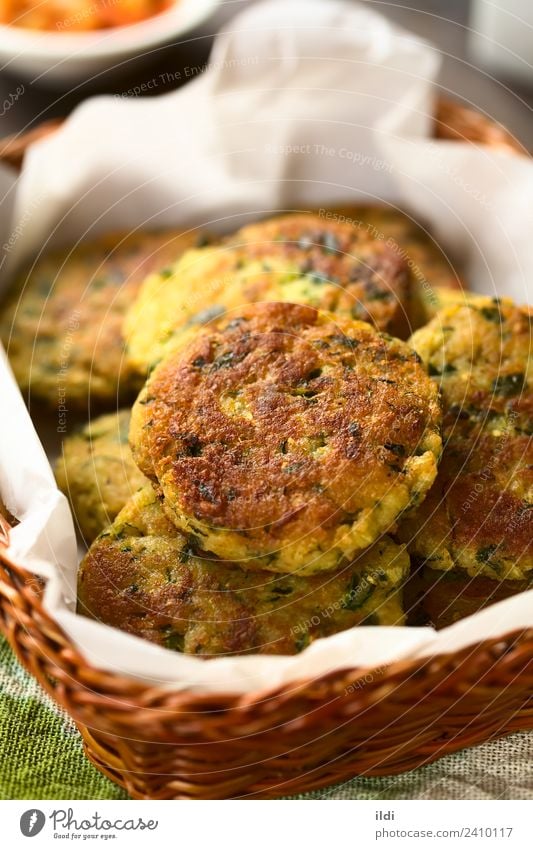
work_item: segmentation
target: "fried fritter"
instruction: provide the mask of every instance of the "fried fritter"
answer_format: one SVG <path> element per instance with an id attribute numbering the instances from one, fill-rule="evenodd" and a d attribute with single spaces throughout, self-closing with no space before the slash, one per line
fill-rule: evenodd
<path id="1" fill-rule="evenodd" d="M 481 575 L 500 580 L 523 580 L 533 568 L 533 428 L 532 322 L 529 314 L 508 301 L 477 298 L 474 303 L 446 308 L 412 337 L 412 344 L 442 389 L 444 405 L 444 428 L 445 448 L 436 483 L 414 517 L 402 523 L 399 533 L 414 557 L 425 561 L 435 569 L 462 569 L 473 577 Z"/>
<path id="2" fill-rule="evenodd" d="M 450 306 L 468 304 L 475 304 L 476 299 L 482 298 L 482 303 L 486 302 L 486 296 L 481 296 L 464 289 L 443 287 L 435 287 L 430 290 L 426 289 L 422 289 L 420 293 L 419 309 L 420 327 L 424 326 L 428 323 L 437 315 L 439 311 Z"/>
<path id="3" fill-rule="evenodd" d="M 463 290 L 463 283 L 449 256 L 429 231 L 410 216 L 390 207 L 376 206 L 352 206 L 320 211 L 321 216 L 352 225 L 363 234 L 382 241 L 400 257 L 404 259 L 408 267 L 411 279 L 408 315 L 413 331 L 427 323 L 445 303 L 454 303 L 454 300 L 447 301 L 445 291 Z"/>
<path id="4" fill-rule="evenodd" d="M 350 223 L 359 230 L 375 239 L 381 240 L 396 250 L 406 259 L 408 266 L 420 288 L 425 291 L 426 297 L 430 296 L 431 290 L 436 289 L 435 296 L 440 298 L 440 288 L 455 289 L 463 289 L 461 278 L 448 255 L 427 229 L 406 214 L 391 208 L 380 206 L 364 206 L 341 207 L 332 211 L 323 210 L 321 213 L 326 219 L 332 215 L 341 222 Z"/>
<path id="5" fill-rule="evenodd" d="M 156 233 L 116 234 L 81 244 L 73 250 L 46 254 L 20 277 L 0 318 L 0 334 L 19 385 L 28 398 L 37 397 L 54 405 L 62 402 L 68 409 L 88 407 L 88 402 L 103 405 L 134 397 L 143 382 L 124 358 L 123 323 L 124 315 L 134 299 L 146 274 L 165 267 L 197 242 L 197 233 L 179 234 L 173 230 Z"/>
<path id="6" fill-rule="evenodd" d="M 459 568 L 448 571 L 439 571 L 425 566 L 416 573 L 413 579 L 416 583 L 416 596 L 415 609 L 409 618 L 409 611 L 406 604 L 407 619 L 414 624 L 429 624 L 438 629 L 446 627 L 495 603 L 517 594 L 533 588 L 533 574 L 524 580 L 495 580 L 484 576 L 471 577 Z"/>
<path id="7" fill-rule="evenodd" d="M 133 497 L 111 526 L 96 540 L 80 567 L 78 586 L 79 612 L 171 649 L 197 655 L 239 654 L 246 653 L 295 654 L 314 640 L 357 625 L 401 625 L 404 621 L 401 600 L 402 586 L 408 573 L 409 561 L 404 550 L 385 537 L 355 561 L 328 575 L 302 578 L 293 575 L 280 577 L 268 572 L 242 570 L 238 565 L 220 562 L 197 549 L 194 541 L 181 534 L 166 518 L 152 487 L 148 486 Z"/>
<path id="8" fill-rule="evenodd" d="M 113 521 L 133 493 L 146 484 L 146 479 L 134 463 L 128 441 L 130 410 L 126 409 L 116 413 L 105 415 L 95 419 L 63 442 L 62 455 L 57 462 L 54 470 L 58 486 L 69 498 L 76 523 L 85 541 L 89 544 L 109 524 Z"/>
<path id="9" fill-rule="evenodd" d="M 179 344 L 189 328 L 204 324 L 228 310 L 261 301 L 285 301 L 305 304 L 343 316 L 371 322 L 380 330 L 402 338 L 409 336 L 411 324 L 409 316 L 410 278 L 405 261 L 395 250 L 347 225 L 325 221 L 317 215 L 308 213 L 282 216 L 242 228 L 223 245 L 187 253 L 173 268 L 170 275 L 153 275 L 147 279 L 127 318 L 128 357 L 141 372 L 149 372 L 172 345 Z"/>
<path id="10" fill-rule="evenodd" d="M 435 478 L 441 446 L 439 392 L 408 345 L 377 332 L 368 324 L 345 319 L 304 306 L 285 303 L 254 304 L 224 317 L 213 328 L 199 330 L 189 345 L 166 358 L 155 370 L 133 408 L 130 439 L 138 467 L 162 489 L 165 510 L 177 527 L 198 537 L 201 547 L 223 558 L 275 571 L 307 574 L 339 567 L 340 563 L 371 544 L 394 524 L 400 514 L 420 501 Z"/>

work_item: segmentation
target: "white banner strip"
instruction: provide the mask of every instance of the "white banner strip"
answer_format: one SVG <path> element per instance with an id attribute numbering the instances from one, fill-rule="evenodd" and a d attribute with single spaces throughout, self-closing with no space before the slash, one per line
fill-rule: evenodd
<path id="1" fill-rule="evenodd" d="M 183 847 L 227 849 L 253 848 L 339 846 L 357 849 L 399 847 L 414 849 L 429 847 L 449 847 L 455 849 L 496 846 L 530 849 L 532 801 L 350 801 L 331 800 L 336 807 L 325 812 L 318 799 L 307 801 L 305 809 L 297 807 L 296 801 L 187 802 L 85 801 L 3 801 L 0 809 L 3 824 L 2 847 L 59 847 L 69 841 L 79 845 L 137 847 Z"/>

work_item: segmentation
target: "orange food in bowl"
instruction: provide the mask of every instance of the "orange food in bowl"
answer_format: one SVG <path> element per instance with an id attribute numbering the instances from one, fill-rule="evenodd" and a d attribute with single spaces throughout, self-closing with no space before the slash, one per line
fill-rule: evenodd
<path id="1" fill-rule="evenodd" d="M 0 0 L 0 23 L 12 25 L 28 29 L 67 32 L 82 32 L 129 25 L 142 21 L 155 15 L 170 7 L 175 0 Z"/>

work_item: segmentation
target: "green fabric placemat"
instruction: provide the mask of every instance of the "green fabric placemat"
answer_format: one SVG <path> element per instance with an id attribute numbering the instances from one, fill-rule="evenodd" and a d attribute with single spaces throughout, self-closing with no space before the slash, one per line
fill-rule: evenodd
<path id="1" fill-rule="evenodd" d="M 0 798 L 9 799 L 128 799 L 128 795 L 94 768 L 83 754 L 81 738 L 71 719 L 46 694 L 34 678 L 26 673 L 15 657 L 5 639 L 0 637 Z"/>
<path id="2" fill-rule="evenodd" d="M 49 699 L 36 681 L 23 670 L 4 639 L 0 638 L 0 797 L 6 799 L 128 799 L 128 795 L 96 770 L 84 756 L 80 737 L 71 719 Z M 435 763 L 400 776 L 376 778 L 356 778 L 346 783 L 297 797 L 303 799 L 365 799 L 370 800 L 393 799 L 533 799 L 533 733 L 522 733 L 441 759 Z"/>

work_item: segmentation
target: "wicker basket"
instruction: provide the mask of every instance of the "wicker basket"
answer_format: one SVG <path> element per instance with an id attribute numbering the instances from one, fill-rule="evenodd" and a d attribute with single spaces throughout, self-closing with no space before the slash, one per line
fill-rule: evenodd
<path id="1" fill-rule="evenodd" d="M 87 755 L 100 770 L 136 798 L 160 799 L 253 797 L 264 798 L 299 793 L 364 774 L 368 776 L 397 773 L 423 765 L 443 755 L 521 729 L 533 728 L 533 630 L 510 633 L 505 638 L 484 641 L 461 651 L 420 661 L 401 662 L 371 672 L 350 668 L 276 689 L 243 696 L 225 693 L 205 695 L 146 686 L 90 666 L 42 606 L 42 583 L 4 555 L 9 526 L 0 518 L 0 625 L 19 659 L 49 694 L 70 713 L 82 733 Z M 439 106 L 434 131 L 439 138 L 466 140 L 526 153 L 507 131 L 471 110 L 443 101 Z M 0 149 L 0 158 L 19 165 L 27 144 L 36 138 L 35 132 L 29 137 L 7 139 Z M 54 124 L 37 132 L 41 135 L 54 129 Z"/>

